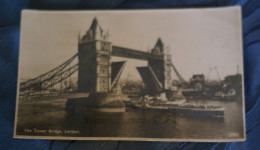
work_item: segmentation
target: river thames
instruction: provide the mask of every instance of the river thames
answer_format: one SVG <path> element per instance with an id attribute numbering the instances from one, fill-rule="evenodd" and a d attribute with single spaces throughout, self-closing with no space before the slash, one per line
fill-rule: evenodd
<path id="1" fill-rule="evenodd" d="M 244 137 L 243 126 L 243 117 L 242 102 L 230 101 L 225 102 L 213 100 L 188 100 L 192 103 L 212 105 L 222 105 L 225 109 L 225 113 L 223 118 L 204 118 L 200 117 L 184 116 L 171 112 L 148 112 L 126 108 L 126 112 L 120 113 L 110 113 L 86 112 L 72 116 L 68 116 L 65 111 L 66 99 L 58 99 L 56 100 L 40 100 L 36 103 L 32 101 L 20 101 L 18 121 L 17 124 L 17 135 L 55 136 L 100 137 L 127 137 L 150 138 L 167 138 L 190 139 L 234 139 Z"/>

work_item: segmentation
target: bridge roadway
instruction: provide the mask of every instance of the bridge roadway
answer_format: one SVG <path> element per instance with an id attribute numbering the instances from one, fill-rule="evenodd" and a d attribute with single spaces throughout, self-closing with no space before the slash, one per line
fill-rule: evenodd
<path id="1" fill-rule="evenodd" d="M 161 60 L 163 59 L 162 55 L 159 55 L 153 54 L 139 50 L 138 50 L 127 48 L 116 46 L 112 46 L 112 56 L 115 56 L 128 58 L 144 60 L 154 59 Z"/>

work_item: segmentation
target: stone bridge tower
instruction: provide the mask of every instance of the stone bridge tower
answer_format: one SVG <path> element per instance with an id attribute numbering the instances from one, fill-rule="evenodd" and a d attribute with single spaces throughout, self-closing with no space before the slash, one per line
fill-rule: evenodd
<path id="1" fill-rule="evenodd" d="M 108 33 L 103 30 L 99 24 L 97 19 L 94 18 L 90 27 L 86 33 L 83 37 L 79 37 L 78 50 L 79 69 L 78 72 L 78 88 L 79 92 L 87 92 L 91 93 L 104 92 L 110 92 L 111 88 L 111 63 L 110 61 L 112 48 L 111 44 L 108 40 Z"/>
<path id="2" fill-rule="evenodd" d="M 148 64 L 152 69 L 156 75 L 158 79 L 161 83 L 163 87 L 163 90 L 167 90 L 171 88 L 171 55 L 166 53 L 166 51 L 164 47 L 164 45 L 161 39 L 159 37 L 154 47 L 151 51 L 151 54 L 156 55 L 160 57 L 160 59 L 155 59 L 149 58 L 148 60 Z"/>

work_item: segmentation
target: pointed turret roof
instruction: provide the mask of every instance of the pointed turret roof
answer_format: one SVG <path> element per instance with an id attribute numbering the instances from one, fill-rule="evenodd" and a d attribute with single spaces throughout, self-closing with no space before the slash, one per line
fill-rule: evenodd
<path id="1" fill-rule="evenodd" d="M 97 18 L 95 17 L 92 22 L 91 26 L 90 26 L 89 30 L 92 30 L 92 32 L 103 32 L 103 30 L 99 24 Z"/>
<path id="2" fill-rule="evenodd" d="M 100 40 L 104 40 L 105 36 L 105 35 L 103 31 L 103 30 L 99 24 L 97 18 L 95 17 L 92 21 L 92 22 L 89 29 L 87 30 L 85 35 L 83 36 L 82 40 L 85 41 Z"/>
<path id="3" fill-rule="evenodd" d="M 153 49 L 152 48 L 152 53 L 157 54 L 162 54 L 164 51 L 164 45 L 161 39 L 162 38 L 158 38 L 158 39 Z"/>
<path id="4" fill-rule="evenodd" d="M 155 47 L 159 48 L 160 52 L 163 52 L 164 46 L 162 41 L 161 38 L 158 38 L 157 43 L 156 43 L 154 48 L 157 48 Z"/>

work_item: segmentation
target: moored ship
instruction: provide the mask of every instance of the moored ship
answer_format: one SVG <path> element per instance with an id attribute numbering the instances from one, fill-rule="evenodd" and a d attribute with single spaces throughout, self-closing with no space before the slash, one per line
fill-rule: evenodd
<path id="1" fill-rule="evenodd" d="M 143 98 L 139 101 L 132 104 L 133 108 L 140 110 L 147 111 L 157 111 L 170 112 L 174 112 L 180 115 L 190 116 L 209 117 L 224 117 L 224 109 L 222 106 L 208 105 L 204 105 L 200 104 L 198 105 L 186 102 L 186 100 L 185 99 L 173 101 L 164 100 L 162 99 L 158 99 L 158 97 L 154 98 L 156 97 L 151 98 L 147 96 Z"/>

